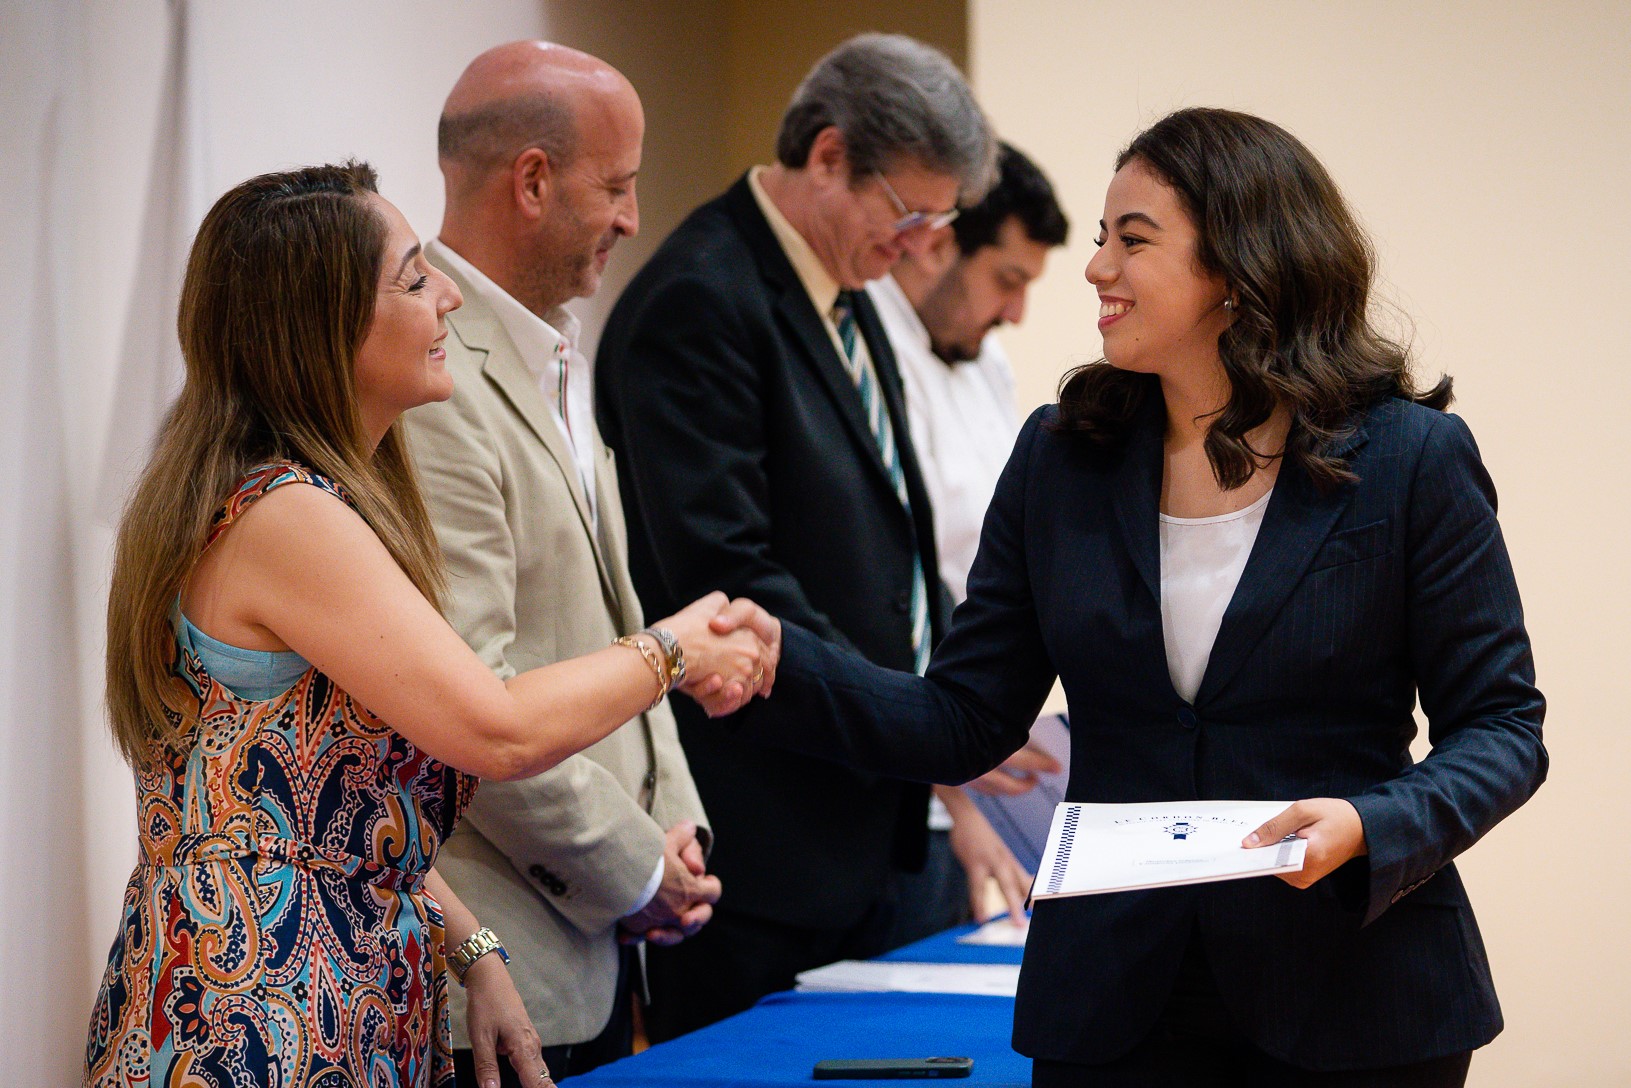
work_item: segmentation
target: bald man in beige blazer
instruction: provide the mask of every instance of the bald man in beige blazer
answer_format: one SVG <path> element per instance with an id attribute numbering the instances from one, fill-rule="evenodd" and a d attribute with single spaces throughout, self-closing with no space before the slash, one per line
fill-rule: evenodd
<path id="1" fill-rule="evenodd" d="M 452 399 L 407 414 L 410 442 L 449 573 L 446 616 L 463 637 L 502 677 L 604 647 L 644 623 L 626 568 L 626 537 L 615 466 L 594 425 L 587 360 L 576 350 L 577 322 L 560 304 L 594 292 L 613 243 L 638 229 L 633 186 L 644 125 L 637 96 L 622 75 L 590 56 L 543 43 L 519 42 L 493 49 L 472 62 L 447 100 L 438 140 L 448 204 L 440 237 L 426 245 L 426 256 L 457 283 L 465 304 L 447 317 L 446 355 L 456 388 Z M 629 1051 L 630 964 L 618 939 L 679 940 L 707 920 L 720 883 L 702 872 L 710 832 L 666 702 L 543 775 L 517 783 L 483 783 L 464 820 L 438 856 L 437 870 L 510 953 L 509 970 L 554 1076 L 579 1073 Z M 463 990 L 455 985 L 452 1005 L 460 1079 L 488 1074 L 469 1053 L 473 1028 Z"/>

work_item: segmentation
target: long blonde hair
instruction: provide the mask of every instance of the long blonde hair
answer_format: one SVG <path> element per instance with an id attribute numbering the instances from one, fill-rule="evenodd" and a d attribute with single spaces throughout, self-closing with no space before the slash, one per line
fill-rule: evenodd
<path id="1" fill-rule="evenodd" d="M 178 650 L 170 612 L 203 549 L 212 518 L 250 470 L 269 461 L 293 460 L 341 485 L 407 576 L 437 606 L 443 586 L 441 558 L 398 421 L 374 450 L 369 449 L 355 394 L 354 359 L 371 323 L 388 230 L 367 196 L 377 191 L 377 175 L 368 164 L 352 161 L 254 177 L 223 195 L 205 217 L 190 252 L 177 323 L 186 371 L 184 388 L 163 422 L 152 456 L 129 500 L 118 533 L 107 614 L 106 695 L 113 737 L 126 760 L 138 768 L 166 752 L 184 749 L 196 725 L 197 702 L 175 670 Z"/>

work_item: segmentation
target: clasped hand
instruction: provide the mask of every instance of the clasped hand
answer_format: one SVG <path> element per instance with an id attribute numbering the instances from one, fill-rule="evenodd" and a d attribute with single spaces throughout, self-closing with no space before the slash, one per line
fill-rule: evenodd
<path id="1" fill-rule="evenodd" d="M 699 703 L 711 718 L 739 711 L 753 696 L 770 696 L 781 649 L 781 623 L 753 601 L 744 598 L 730 599 L 716 590 L 660 623 L 675 633 L 687 662 L 687 675 L 679 689 Z"/>
<path id="2" fill-rule="evenodd" d="M 622 919 L 619 924 L 619 939 L 624 943 L 636 943 L 642 940 L 659 945 L 673 945 L 695 934 L 709 921 L 722 890 L 720 879 L 706 872 L 702 843 L 698 839 L 696 823 L 681 820 L 665 833 L 664 872 L 660 885 L 653 897 L 642 909 Z"/>

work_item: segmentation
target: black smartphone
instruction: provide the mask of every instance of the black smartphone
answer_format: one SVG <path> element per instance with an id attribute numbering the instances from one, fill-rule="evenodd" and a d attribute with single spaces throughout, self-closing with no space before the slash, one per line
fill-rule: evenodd
<path id="1" fill-rule="evenodd" d="M 932 1057 L 912 1059 L 867 1059 L 825 1060 L 817 1062 L 813 1071 L 813 1079 L 901 1079 L 966 1078 L 970 1076 L 973 1068 L 973 1059 L 966 1057 Z"/>

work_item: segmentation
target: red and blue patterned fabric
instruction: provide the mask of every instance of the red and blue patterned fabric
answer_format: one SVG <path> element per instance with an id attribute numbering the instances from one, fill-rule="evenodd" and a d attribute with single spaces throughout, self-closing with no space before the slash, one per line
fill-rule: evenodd
<path id="1" fill-rule="evenodd" d="M 402 1088 L 452 1084 L 441 910 L 423 886 L 436 854 L 474 794 L 477 780 L 419 751 L 316 669 L 309 669 L 287 691 L 261 701 L 242 699 L 213 679 L 194 652 L 180 649 L 176 669 L 199 699 L 199 725 L 190 749 L 156 754 L 137 771 L 140 852 L 90 1026 L 85 1082 L 99 1086 Z M 314 485 L 349 502 L 341 487 L 296 465 L 278 462 L 251 473 L 216 517 L 209 543 L 267 491 L 292 483 Z"/>

